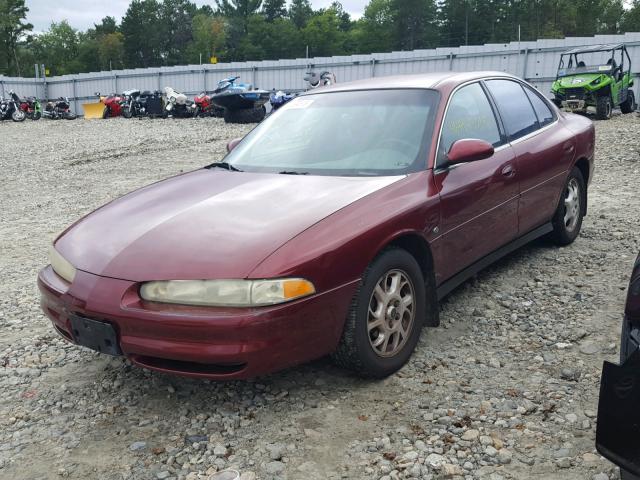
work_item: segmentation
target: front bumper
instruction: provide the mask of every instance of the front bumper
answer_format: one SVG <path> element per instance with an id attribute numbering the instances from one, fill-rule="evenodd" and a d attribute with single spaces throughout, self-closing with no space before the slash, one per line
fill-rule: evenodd
<path id="1" fill-rule="evenodd" d="M 324 356 L 335 348 L 339 340 L 350 303 L 357 286 L 357 280 L 323 293 L 282 305 L 256 308 L 221 308 L 184 306 L 146 302 L 138 296 L 138 283 L 94 275 L 79 270 L 72 285 L 65 282 L 48 266 L 39 272 L 38 283 L 41 294 L 41 306 L 59 334 L 75 344 L 70 321 L 73 315 L 109 323 L 115 328 L 121 352 L 135 364 L 158 371 L 219 380 L 247 378 L 268 373 Z"/>

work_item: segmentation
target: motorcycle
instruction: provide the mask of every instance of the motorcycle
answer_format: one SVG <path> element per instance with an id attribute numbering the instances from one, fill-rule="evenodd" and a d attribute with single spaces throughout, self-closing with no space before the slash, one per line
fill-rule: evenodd
<path id="1" fill-rule="evenodd" d="M 294 99 L 297 95 L 293 94 L 289 94 L 282 91 L 274 91 L 270 94 L 270 103 L 273 111 L 275 111 L 290 101 Z"/>
<path id="2" fill-rule="evenodd" d="M 43 112 L 43 116 L 50 119 L 54 120 L 61 119 L 73 120 L 77 118 L 77 115 L 70 110 L 70 103 L 68 97 L 61 97 L 55 101 L 48 101 Z"/>
<path id="3" fill-rule="evenodd" d="M 5 99 L 0 96 L 0 120 L 5 120 L 11 118 L 15 122 L 21 122 L 25 120 L 26 114 L 20 107 L 21 102 L 19 97 L 12 91 L 9 92 L 10 98 Z"/>
<path id="4" fill-rule="evenodd" d="M 186 95 L 175 91 L 173 88 L 167 86 L 164 90 L 166 98 L 166 102 L 164 110 L 164 115 L 166 116 L 187 118 L 195 116 L 196 108 L 194 102 L 188 99 Z"/>
<path id="5" fill-rule="evenodd" d="M 196 106 L 196 111 L 195 115 L 202 117 L 208 116 L 219 117 L 224 117 L 224 109 L 216 106 L 211 101 L 212 97 L 205 92 L 201 92 L 200 94 L 194 97 L 194 102 Z"/>
<path id="6" fill-rule="evenodd" d="M 42 111 L 40 101 L 34 97 L 27 97 L 27 98 L 20 100 L 20 110 L 24 111 L 27 118 L 36 121 L 40 119 L 42 115 Z"/>
<path id="7" fill-rule="evenodd" d="M 124 101 L 124 97 L 116 94 L 112 94 L 105 96 L 101 96 L 100 92 L 96 92 L 96 96 L 100 97 L 100 101 L 104 106 L 102 114 L 102 118 L 105 119 L 112 117 L 116 117 L 122 115 L 122 102 Z"/>
<path id="8" fill-rule="evenodd" d="M 130 90 L 123 92 L 124 100 L 122 106 L 124 118 L 151 116 L 161 116 L 163 113 L 163 105 L 162 98 L 159 91 L 153 92 L 149 91 Z"/>
<path id="9" fill-rule="evenodd" d="M 306 73 L 304 80 L 308 82 L 310 89 L 313 89 L 325 86 L 334 85 L 332 84 L 338 83 L 334 74 L 328 71 L 324 71 L 319 74 L 311 71 Z"/>

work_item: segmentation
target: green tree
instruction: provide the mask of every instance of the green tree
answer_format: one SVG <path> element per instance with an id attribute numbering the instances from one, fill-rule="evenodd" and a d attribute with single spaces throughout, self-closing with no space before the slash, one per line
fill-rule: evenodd
<path id="1" fill-rule="evenodd" d="M 24 0 L 0 0 L 0 71 L 10 75 L 16 74 L 21 75 L 20 66 L 18 62 L 18 56 L 16 51 L 18 43 L 25 34 L 33 29 L 33 25 L 25 22 L 26 15 L 29 10 L 26 6 Z"/>
<path id="2" fill-rule="evenodd" d="M 124 68 L 124 58 L 125 54 L 124 47 L 124 35 L 120 32 L 113 32 L 101 36 L 99 40 L 98 51 L 101 68 L 105 70 L 108 68 L 111 69 L 120 69 Z"/>
<path id="3" fill-rule="evenodd" d="M 286 0 L 263 0 L 262 13 L 268 22 L 272 22 L 287 15 L 286 4 Z"/>
<path id="4" fill-rule="evenodd" d="M 219 57 L 224 55 L 225 34 L 223 18 L 221 18 L 198 13 L 192 18 L 192 36 L 193 40 L 188 49 L 190 62 L 195 63 L 199 61 L 201 54 L 207 63 L 210 57 L 215 56 Z"/>
<path id="5" fill-rule="evenodd" d="M 250 17 L 258 12 L 262 4 L 262 0 L 216 0 L 219 12 L 223 15 L 231 20 L 235 20 L 239 21 L 243 28 L 245 35 L 248 31 L 247 25 Z"/>
<path id="6" fill-rule="evenodd" d="M 132 0 L 122 20 L 120 29 L 124 37 L 123 41 L 126 66 L 133 68 L 158 66 L 162 64 L 162 47 L 163 27 L 160 15 L 160 5 L 157 0 Z"/>
<path id="7" fill-rule="evenodd" d="M 424 48 L 428 48 L 437 46 L 437 37 L 438 35 L 436 17 L 436 5 L 434 0 L 393 0 L 391 4 L 393 15 L 393 26 L 395 41 L 395 47 L 405 50 L 410 50 Z"/>
<path id="8" fill-rule="evenodd" d="M 288 13 L 289 17 L 293 22 L 298 29 L 301 29 L 305 27 L 307 23 L 312 17 L 314 13 L 309 0 L 292 0 L 289 9 Z"/>
<path id="9" fill-rule="evenodd" d="M 77 31 L 71 27 L 67 21 L 64 20 L 58 23 L 52 23 L 49 29 L 45 32 L 37 36 L 34 40 L 34 49 L 39 59 L 39 63 L 45 63 L 49 68 L 53 75 L 61 75 L 75 73 L 82 70 L 82 65 L 78 58 L 79 48 L 79 41 Z"/>
<path id="10" fill-rule="evenodd" d="M 630 32 L 637 31 L 640 25 L 640 0 L 634 0 L 634 1 L 630 9 L 626 11 L 623 18 L 621 26 L 621 30 L 624 32 Z"/>
<path id="11" fill-rule="evenodd" d="M 336 10 L 330 8 L 315 15 L 310 19 L 302 30 L 302 36 L 303 40 L 308 47 L 310 56 L 329 56 L 345 54 L 345 42 L 347 38 L 346 34 L 340 29 L 341 23 Z"/>
<path id="12" fill-rule="evenodd" d="M 359 53 L 385 52 L 393 49 L 393 14 L 391 0 L 371 0 L 366 7 L 363 16 L 355 25 L 353 35 Z"/>
<path id="13" fill-rule="evenodd" d="M 162 33 L 160 47 L 161 56 L 164 65 L 174 65 L 186 62 L 186 50 L 192 40 L 192 18 L 196 14 L 197 8 L 194 3 L 187 0 L 164 0 L 160 5 L 159 16 Z"/>

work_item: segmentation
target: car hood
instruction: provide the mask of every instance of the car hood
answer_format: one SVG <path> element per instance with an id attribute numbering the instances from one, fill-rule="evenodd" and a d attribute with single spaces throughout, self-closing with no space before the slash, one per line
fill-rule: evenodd
<path id="1" fill-rule="evenodd" d="M 62 234 L 55 243 L 56 249 L 78 269 L 98 275 L 134 281 L 189 279 L 245 278 L 261 261 L 283 244 L 314 224 L 355 201 L 404 177 L 351 177 L 301 176 L 223 171 L 219 169 L 202 169 L 148 186 L 117 199 L 83 218 Z"/>

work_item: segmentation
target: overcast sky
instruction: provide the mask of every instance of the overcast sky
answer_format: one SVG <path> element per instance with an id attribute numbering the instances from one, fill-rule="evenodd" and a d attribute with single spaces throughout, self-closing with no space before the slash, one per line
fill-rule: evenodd
<path id="1" fill-rule="evenodd" d="M 27 20 L 34 25 L 34 32 L 40 32 L 46 30 L 52 22 L 58 22 L 65 19 L 69 21 L 70 25 L 77 29 L 84 30 L 99 22 L 102 18 L 108 15 L 115 16 L 119 21 L 126 11 L 131 0 L 25 0 L 29 9 Z M 360 17 L 368 0 L 342 0 L 343 7 L 355 17 Z M 322 8 L 331 4 L 333 0 L 310 0 L 314 8 Z M 206 4 L 215 5 L 215 0 L 195 0 L 196 4 L 201 5 Z"/>

